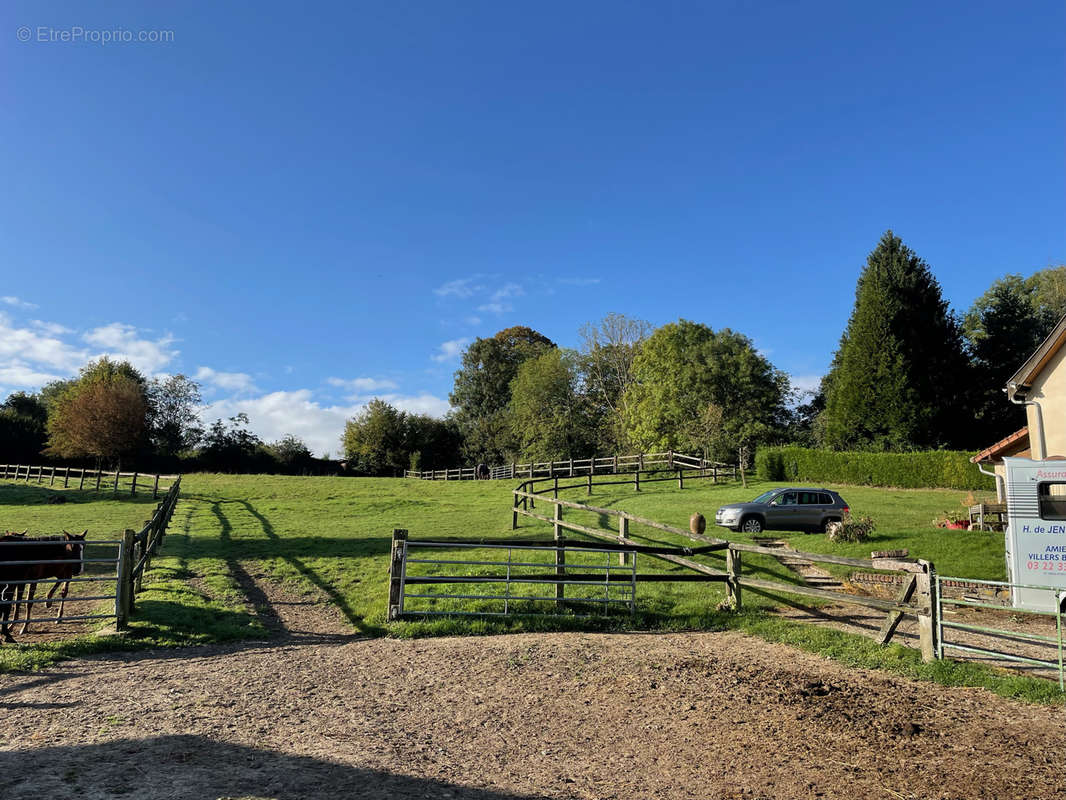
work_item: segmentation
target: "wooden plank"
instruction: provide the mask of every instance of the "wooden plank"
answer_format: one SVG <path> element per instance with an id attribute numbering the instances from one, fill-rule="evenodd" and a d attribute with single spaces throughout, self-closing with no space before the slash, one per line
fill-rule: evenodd
<path id="1" fill-rule="evenodd" d="M 387 616 L 389 620 L 397 620 L 403 612 L 403 573 L 408 531 L 403 529 L 393 529 L 390 565 L 390 583 L 388 609 Z"/>
<path id="2" fill-rule="evenodd" d="M 764 592 L 794 594 L 804 596 L 873 608 L 886 611 L 898 610 L 904 613 L 914 614 L 917 609 L 913 606 L 902 606 L 894 602 L 878 599 L 814 588 L 802 585 L 781 583 L 748 577 L 738 577 L 736 581 L 739 585 Z"/>
<path id="3" fill-rule="evenodd" d="M 888 643 L 904 616 L 900 611 L 889 611 L 875 639 L 883 645 Z M 897 603 L 904 604 L 909 601 L 917 585 L 917 578 L 916 574 L 911 574 L 904 584 L 896 599 Z"/>

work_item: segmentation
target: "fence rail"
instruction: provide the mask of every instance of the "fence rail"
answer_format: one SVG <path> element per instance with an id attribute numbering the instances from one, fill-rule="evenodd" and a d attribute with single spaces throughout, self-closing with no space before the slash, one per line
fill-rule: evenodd
<path id="1" fill-rule="evenodd" d="M 62 480 L 62 488 L 90 489 L 97 492 L 108 491 L 117 495 L 121 492 L 136 495 L 139 490 L 145 492 L 151 490 L 153 499 L 158 499 L 160 490 L 168 491 L 180 476 L 147 473 L 95 470 L 76 467 L 68 467 L 14 464 L 0 465 L 0 478 L 18 481 L 22 480 L 28 483 L 34 478 L 37 484 L 43 484 L 46 479 L 49 486 L 54 487 L 57 480 Z M 71 487 L 76 479 L 77 487 Z"/>
<path id="2" fill-rule="evenodd" d="M 530 479 L 541 477 L 572 477 L 586 475 L 628 473 L 632 472 L 686 469 L 691 470 L 716 470 L 723 475 L 730 474 L 735 480 L 738 467 L 672 451 L 658 452 L 524 463 L 513 463 L 487 467 L 487 479 L 507 480 L 524 477 Z M 442 470 L 406 470 L 403 477 L 425 480 L 473 480 L 479 477 L 477 467 L 462 467 Z"/>

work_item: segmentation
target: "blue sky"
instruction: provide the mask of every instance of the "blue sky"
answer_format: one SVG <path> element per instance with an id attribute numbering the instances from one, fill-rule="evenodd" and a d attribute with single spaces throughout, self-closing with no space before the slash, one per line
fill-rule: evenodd
<path id="1" fill-rule="evenodd" d="M 300 434 L 319 452 L 338 452 L 342 423 L 375 394 L 410 409 L 442 414 L 463 344 L 513 324 L 529 324 L 564 346 L 577 346 L 580 325 L 615 311 L 661 324 L 682 317 L 748 334 L 776 365 L 807 386 L 826 370 L 852 305 L 856 276 L 884 229 L 891 228 L 930 263 L 953 307 L 963 310 L 997 277 L 1066 262 L 1066 47 L 1063 3 L 586 2 L 391 2 L 376 3 L 7 3 L 0 11 L 0 159 L 0 397 L 73 372 L 101 352 L 127 357 L 147 372 L 198 375 L 213 417 L 245 410 L 265 439 Z"/>

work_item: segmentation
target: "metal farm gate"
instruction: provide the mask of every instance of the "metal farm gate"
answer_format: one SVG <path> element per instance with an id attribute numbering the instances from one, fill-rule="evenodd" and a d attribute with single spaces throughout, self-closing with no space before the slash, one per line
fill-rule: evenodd
<path id="1" fill-rule="evenodd" d="M 121 577 L 123 568 L 123 539 L 85 540 L 70 541 L 57 537 L 36 538 L 28 537 L 24 540 L 0 540 L 0 607 L 10 608 L 9 623 L 13 625 L 37 624 L 36 632 L 46 632 L 39 626 L 45 623 L 61 623 L 117 618 L 122 601 Z M 54 550 L 71 543 L 83 545 L 82 558 L 20 558 L 20 553 L 32 553 L 44 546 Z M 70 592 L 57 611 L 45 610 L 49 592 L 55 592 L 50 604 L 54 608 L 61 602 L 62 584 L 70 581 Z M 105 613 L 92 606 L 106 600 L 112 601 L 112 608 Z M 56 577 L 65 571 L 80 564 L 80 573 L 67 577 Z M 35 592 L 31 602 L 29 595 L 31 589 Z M 81 590 L 87 584 L 95 585 Z"/>
<path id="2" fill-rule="evenodd" d="M 1066 675 L 1064 671 L 1064 618 L 1066 610 L 1066 590 L 1006 582 L 937 576 L 935 593 L 938 609 L 938 657 L 942 659 L 944 649 L 951 649 L 995 660 L 1009 661 L 1057 671 L 1060 689 L 1066 691 Z M 1022 608 L 994 601 L 998 599 L 1009 601 L 1015 592 L 1023 589 L 1031 593 L 1047 592 L 1053 611 Z M 964 609 L 973 609 L 977 615 L 990 615 L 1001 619 L 990 625 L 978 618 L 968 618 L 965 622 L 957 619 Z M 960 597 L 945 597 L 945 589 L 953 585 L 970 587 L 971 594 Z M 1040 620 L 1049 621 L 1054 618 L 1054 633 L 1049 624 L 1040 625 Z M 953 635 L 953 641 L 944 641 L 949 632 Z"/>

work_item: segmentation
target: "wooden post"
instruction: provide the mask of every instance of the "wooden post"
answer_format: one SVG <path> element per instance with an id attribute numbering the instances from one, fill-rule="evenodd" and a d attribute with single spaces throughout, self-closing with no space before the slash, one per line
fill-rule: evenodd
<path id="1" fill-rule="evenodd" d="M 114 478 L 113 495 L 117 495 L 120 475 L 120 470 L 116 469 Z"/>
<path id="2" fill-rule="evenodd" d="M 559 504 L 555 504 L 554 509 L 554 536 L 556 547 L 555 556 L 556 570 L 556 576 L 565 576 L 565 540 L 562 534 L 562 529 L 559 523 L 563 518 L 563 506 Z M 556 587 L 556 592 L 557 604 L 561 606 L 565 595 L 565 588 L 563 584 L 557 582 Z"/>
<path id="3" fill-rule="evenodd" d="M 629 535 L 629 518 L 624 515 L 619 517 L 619 543 L 624 544 Z M 619 566 L 626 566 L 626 556 L 625 552 L 619 552 Z"/>
<path id="4" fill-rule="evenodd" d="M 63 484 L 64 488 L 68 488 L 69 476 L 70 468 L 65 466 L 64 475 L 64 482 Z"/>
<path id="5" fill-rule="evenodd" d="M 554 498 L 558 500 L 558 493 L 559 487 L 558 480 L 558 476 L 553 476 L 553 486 Z"/>
<path id="6" fill-rule="evenodd" d="M 917 595 L 919 637 L 923 662 L 930 662 L 935 660 L 937 651 L 936 632 L 937 628 L 936 617 L 938 611 L 933 594 L 933 580 L 935 573 L 932 563 L 920 559 L 918 563 L 923 567 L 923 572 L 917 573 L 915 590 Z"/>
<path id="7" fill-rule="evenodd" d="M 638 472 L 644 470 L 644 455 L 642 452 L 638 454 Z"/>
<path id="8" fill-rule="evenodd" d="M 131 495 L 135 495 L 136 489 L 136 485 L 138 476 L 138 472 L 134 472 L 132 481 L 131 486 Z"/>
<path id="9" fill-rule="evenodd" d="M 520 499 L 517 490 L 513 493 L 512 530 L 516 530 L 518 526 L 518 518 L 519 514 L 518 509 Z"/>
<path id="10" fill-rule="evenodd" d="M 39 466 L 38 469 L 38 479 L 37 483 L 39 484 L 43 482 L 43 466 Z"/>
<path id="11" fill-rule="evenodd" d="M 639 468 L 634 474 L 635 487 L 635 491 L 640 492 L 640 473 Z"/>
<path id="12" fill-rule="evenodd" d="M 726 565 L 729 578 L 727 585 L 727 597 L 734 609 L 738 611 L 741 609 L 741 587 L 737 580 L 741 571 L 741 551 L 737 551 L 730 548 L 726 550 Z"/>
<path id="13" fill-rule="evenodd" d="M 552 459 L 549 462 L 549 477 L 555 477 L 555 463 Z"/>
<path id="14" fill-rule="evenodd" d="M 51 468 L 50 480 L 49 485 L 50 486 L 54 485 L 56 469 L 53 465 Z"/>
<path id="15" fill-rule="evenodd" d="M 134 552 L 135 556 L 133 564 L 134 567 L 144 558 L 147 550 L 147 539 L 150 535 L 152 522 L 150 519 L 145 524 L 148 529 L 145 540 L 142 541 L 135 539 Z M 141 572 L 134 577 L 133 596 L 142 591 L 142 583 L 143 571 L 148 567 L 146 562 Z M 145 532 L 145 528 L 142 528 L 142 532 Z"/>
<path id="16" fill-rule="evenodd" d="M 132 576 L 134 541 L 135 532 L 127 528 L 123 533 L 117 573 L 117 584 L 115 609 L 117 630 L 126 630 L 133 605 L 132 600 Z"/>
<path id="17" fill-rule="evenodd" d="M 79 486 L 79 490 L 82 490 L 83 488 L 85 476 L 85 469 L 81 467 L 80 473 Z"/>
<path id="18" fill-rule="evenodd" d="M 678 468 L 678 489 L 684 489 L 684 483 L 683 470 Z"/>
<path id="19" fill-rule="evenodd" d="M 510 474 L 509 478 L 513 480 L 516 476 L 516 468 L 517 466 L 515 462 L 512 462 L 511 465 Z"/>
<path id="20" fill-rule="evenodd" d="M 574 477 L 574 459 L 571 457 L 569 460 L 569 477 Z"/>
<path id="21" fill-rule="evenodd" d="M 716 462 L 713 466 L 713 471 L 712 482 L 717 485 L 718 479 L 718 466 Z"/>
<path id="22" fill-rule="evenodd" d="M 587 493 L 590 497 L 592 495 L 593 481 L 593 477 L 591 471 L 587 477 L 588 477 L 587 489 Z"/>
<path id="23" fill-rule="evenodd" d="M 154 479 L 153 494 L 153 499 L 157 499 L 158 495 L 159 481 L 159 475 L 157 474 Z"/>
<path id="24" fill-rule="evenodd" d="M 403 529 L 394 529 L 393 532 L 390 565 L 390 581 L 388 611 L 388 620 L 394 620 L 399 619 L 403 612 L 403 571 L 408 531 Z"/>
<path id="25" fill-rule="evenodd" d="M 668 451 L 668 469 L 674 469 L 674 452 L 672 449 Z"/>
<path id="26" fill-rule="evenodd" d="M 617 475 L 619 464 L 619 458 L 618 454 L 615 454 L 613 460 L 613 473 Z"/>

